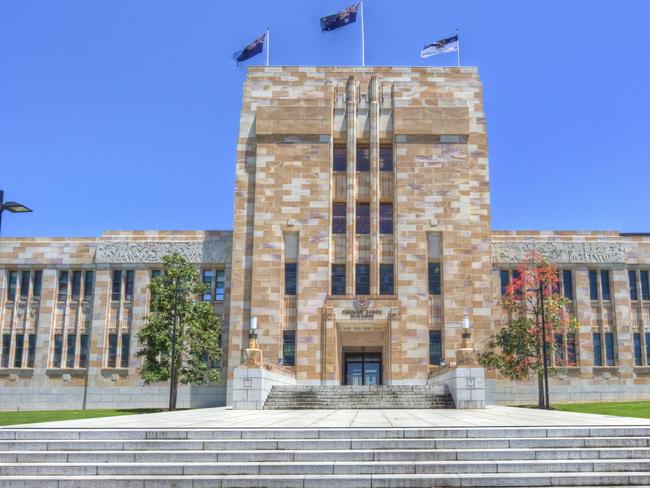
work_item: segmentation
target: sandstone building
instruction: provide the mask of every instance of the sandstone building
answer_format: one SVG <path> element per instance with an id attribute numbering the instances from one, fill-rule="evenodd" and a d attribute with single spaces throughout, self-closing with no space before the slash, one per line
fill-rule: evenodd
<path id="1" fill-rule="evenodd" d="M 3 329 L 0 356 L 0 408 L 97 407 L 165 405 L 167 385 L 143 386 L 137 375 L 136 334 L 147 312 L 147 283 L 159 268 L 162 255 L 177 249 L 200 267 L 209 290 L 201 299 L 210 300 L 224 317 L 223 346 L 223 383 L 182 388 L 178 406 L 218 405 L 227 402 L 233 370 L 243 362 L 251 317 L 258 317 L 258 338 L 265 360 L 295 377 L 298 384 L 425 384 L 430 372 L 454 360 L 464 315 L 469 317 L 479 351 L 503 320 L 497 302 L 518 263 L 529 250 L 538 250 L 560 265 L 561 289 L 580 325 L 577 332 L 558 334 L 554 362 L 564 368 L 552 382 L 552 399 L 597 400 L 650 397 L 650 235 L 607 232 L 492 231 L 490 221 L 487 133 L 480 80 L 476 68 L 362 68 L 250 67 L 245 84 L 237 153 L 234 231 L 176 232 L 109 232 L 97 238 L 4 238 L 0 240 L 0 325 Z M 537 392 L 534 384 L 517 384 L 489 375 L 487 388 L 489 400 L 500 403 L 535 402 Z"/>

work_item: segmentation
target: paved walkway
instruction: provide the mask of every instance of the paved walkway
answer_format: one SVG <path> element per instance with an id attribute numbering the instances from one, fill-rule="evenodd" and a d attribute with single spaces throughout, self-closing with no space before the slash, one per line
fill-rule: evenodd
<path id="1" fill-rule="evenodd" d="M 224 407 L 91 419 L 74 420 L 22 425 L 26 428 L 228 428 L 334 428 L 359 427 L 381 428 L 400 427 L 468 427 L 533 426 L 650 425 L 650 419 L 645 419 L 553 411 L 497 406 L 491 406 L 481 410 L 426 409 L 418 410 L 266 410 L 234 410 Z"/>

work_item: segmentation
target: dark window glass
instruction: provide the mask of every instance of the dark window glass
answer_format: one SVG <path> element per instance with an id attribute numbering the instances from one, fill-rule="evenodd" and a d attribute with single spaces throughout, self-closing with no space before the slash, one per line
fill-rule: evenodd
<path id="1" fill-rule="evenodd" d="M 202 280 L 205 286 L 205 289 L 203 295 L 203 300 L 208 301 L 212 299 L 212 280 L 213 272 L 205 269 L 202 273 Z"/>
<path id="2" fill-rule="evenodd" d="M 3 334 L 2 339 L 2 359 L 1 364 L 3 368 L 9 368 L 9 358 L 10 350 L 11 334 Z"/>
<path id="3" fill-rule="evenodd" d="M 16 296 L 16 291 L 18 275 L 17 271 L 10 271 L 9 276 L 7 292 L 7 301 L 14 301 Z"/>
<path id="4" fill-rule="evenodd" d="M 332 265 L 331 269 L 332 271 L 332 284 L 331 295 L 346 295 L 346 269 L 345 265 Z"/>
<path id="5" fill-rule="evenodd" d="M 156 278 L 161 276 L 162 272 L 160 269 L 156 269 L 151 271 L 151 276 L 152 280 Z"/>
<path id="6" fill-rule="evenodd" d="M 607 366 L 614 366 L 615 362 L 614 335 L 610 332 L 605 332 L 605 342 L 606 362 Z"/>
<path id="7" fill-rule="evenodd" d="M 347 221 L 346 220 L 346 203 L 333 203 L 332 224 L 332 234 L 345 234 L 346 232 Z"/>
<path id="8" fill-rule="evenodd" d="M 94 284 L 94 271 L 85 271 L 84 292 L 84 300 L 88 300 L 92 297 Z"/>
<path id="9" fill-rule="evenodd" d="M 225 294 L 225 271 L 221 270 L 216 271 L 216 279 L 215 296 L 215 300 L 224 300 Z"/>
<path id="10" fill-rule="evenodd" d="M 598 300 L 597 277 L 597 272 L 594 270 L 589 270 L 589 277 L 590 295 L 590 299 L 593 300 Z"/>
<path id="11" fill-rule="evenodd" d="M 568 366 L 577 366 L 577 350 L 576 337 L 575 333 L 571 332 L 567 334 L 567 362 Z"/>
<path id="12" fill-rule="evenodd" d="M 58 300 L 59 301 L 67 301 L 68 279 L 69 275 L 68 271 L 61 271 L 59 274 Z"/>
<path id="13" fill-rule="evenodd" d="M 433 330 L 429 330 L 429 359 L 430 357 L 429 365 L 440 365 L 442 356 L 441 331 Z"/>
<path id="14" fill-rule="evenodd" d="M 88 365 L 88 343 L 89 345 L 88 338 L 89 336 L 86 334 L 82 334 L 80 337 L 80 345 L 79 366 L 82 368 L 86 368 Z"/>
<path id="15" fill-rule="evenodd" d="M 440 263 L 430 262 L 428 265 L 428 276 L 429 294 L 434 295 L 441 295 L 441 272 Z"/>
<path id="16" fill-rule="evenodd" d="M 62 367 L 63 341 L 63 334 L 56 334 L 54 340 L 54 345 L 53 368 L 60 368 Z"/>
<path id="17" fill-rule="evenodd" d="M 112 301 L 119 301 L 121 298 L 121 292 L 122 270 L 114 270 L 113 275 L 112 286 L 112 290 L 111 297 Z"/>
<path id="18" fill-rule="evenodd" d="M 559 334 L 555 334 L 555 362 L 557 366 L 564 366 L 564 340 L 562 334 L 558 333 Z"/>
<path id="19" fill-rule="evenodd" d="M 393 264 L 380 264 L 380 295 L 394 295 L 394 281 Z"/>
<path id="20" fill-rule="evenodd" d="M 22 271 L 21 275 L 20 298 L 23 299 L 27 299 L 29 293 L 30 277 L 30 271 Z"/>
<path id="21" fill-rule="evenodd" d="M 592 336 L 593 345 L 594 361 L 594 366 L 602 366 L 603 364 L 602 356 L 601 341 L 600 333 L 593 333 Z"/>
<path id="22" fill-rule="evenodd" d="M 130 334 L 123 333 L 122 337 L 121 360 L 120 367 L 124 368 L 128 368 L 130 353 Z"/>
<path id="23" fill-rule="evenodd" d="M 357 157 L 356 166 L 356 170 L 360 172 L 366 172 L 370 170 L 370 153 L 369 146 L 365 145 L 357 145 L 356 151 Z"/>
<path id="24" fill-rule="evenodd" d="M 393 149 L 392 145 L 381 145 L 379 152 L 379 167 L 380 171 L 393 171 Z"/>
<path id="25" fill-rule="evenodd" d="M 367 203 L 357 203 L 356 210 L 356 234 L 370 234 L 370 205 Z"/>
<path id="26" fill-rule="evenodd" d="M 110 369 L 116 367 L 117 351 L 117 333 L 109 334 L 108 347 L 108 358 L 107 365 Z"/>
<path id="27" fill-rule="evenodd" d="M 291 330 L 284 330 L 283 333 L 283 364 L 289 366 L 295 366 L 295 331 Z"/>
<path id="28" fill-rule="evenodd" d="M 36 334 L 31 333 L 28 337 L 28 350 L 27 367 L 32 368 L 34 367 L 36 347 Z"/>
<path id="29" fill-rule="evenodd" d="M 641 281 L 642 299 L 645 300 L 650 300 L 650 285 L 649 272 L 647 271 L 641 271 L 640 274 Z"/>
<path id="30" fill-rule="evenodd" d="M 347 151 L 345 145 L 335 145 L 333 149 L 333 171 L 343 172 L 347 171 Z"/>
<path id="31" fill-rule="evenodd" d="M 609 271 L 605 270 L 601 270 L 601 284 L 602 300 L 610 300 L 610 284 Z"/>
<path id="32" fill-rule="evenodd" d="M 134 283 L 135 273 L 133 270 L 129 270 L 126 272 L 125 291 L 125 300 L 132 301 L 134 296 Z"/>
<path id="33" fill-rule="evenodd" d="M 461 143 L 463 142 L 463 138 L 459 135 L 440 135 L 440 143 L 447 143 L 456 144 Z"/>
<path id="34" fill-rule="evenodd" d="M 639 299 L 638 298 L 637 279 L 636 275 L 636 271 L 632 270 L 629 270 L 628 273 L 629 281 L 630 295 L 630 299 L 634 301 Z"/>
<path id="35" fill-rule="evenodd" d="M 650 364 L 650 333 L 645 333 L 646 349 L 646 361 L 649 366 Z"/>
<path id="36" fill-rule="evenodd" d="M 562 272 L 563 284 L 563 289 L 564 297 L 570 300 L 574 300 L 573 289 L 572 270 L 565 270 Z"/>
<path id="37" fill-rule="evenodd" d="M 356 270 L 355 283 L 355 293 L 358 295 L 370 295 L 370 266 L 366 264 L 357 264 L 355 270 Z"/>
<path id="38" fill-rule="evenodd" d="M 501 295 L 504 296 L 507 294 L 507 288 L 509 284 L 509 274 L 508 270 L 500 270 L 500 285 Z"/>
<path id="39" fill-rule="evenodd" d="M 380 203 L 380 234 L 393 234 L 393 207 L 392 203 Z"/>
<path id="40" fill-rule="evenodd" d="M 81 271 L 73 271 L 72 276 L 72 301 L 78 301 L 80 297 L 81 289 Z"/>
<path id="41" fill-rule="evenodd" d="M 68 334 L 67 339 L 66 365 L 67 368 L 74 368 L 74 364 L 76 347 L 76 334 Z"/>
<path id="42" fill-rule="evenodd" d="M 513 270 L 512 273 L 512 278 L 513 284 L 517 287 L 514 291 L 514 295 L 516 299 L 521 299 L 523 294 L 521 278 L 521 272 L 518 270 Z"/>
<path id="43" fill-rule="evenodd" d="M 634 349 L 635 365 L 637 366 L 641 366 L 642 364 L 642 355 L 641 338 L 641 334 L 639 333 L 634 333 L 633 342 L 634 340 Z"/>
<path id="44" fill-rule="evenodd" d="M 297 281 L 297 263 L 285 263 L 285 295 L 296 295 Z"/>
<path id="45" fill-rule="evenodd" d="M 32 296 L 35 297 L 39 297 L 41 296 L 42 284 L 42 270 L 38 270 L 34 272 L 33 289 Z"/>
<path id="46" fill-rule="evenodd" d="M 22 363 L 24 348 L 24 334 L 15 334 L 15 341 L 14 364 L 14 368 L 22 368 Z"/>

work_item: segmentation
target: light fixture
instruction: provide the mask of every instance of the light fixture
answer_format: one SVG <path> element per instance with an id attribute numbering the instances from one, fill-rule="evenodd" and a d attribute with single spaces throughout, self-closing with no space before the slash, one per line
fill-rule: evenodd
<path id="1" fill-rule="evenodd" d="M 7 201 L 2 204 L 2 209 L 14 213 L 25 213 L 32 212 L 32 210 L 24 205 L 17 202 L 11 201 Z"/>
<path id="2" fill-rule="evenodd" d="M 257 330 L 257 317 L 251 317 L 249 327 L 251 332 L 253 332 Z"/>
<path id="3" fill-rule="evenodd" d="M 468 329 L 470 328 L 470 323 L 469 316 L 467 315 L 465 315 L 463 319 L 463 329 L 467 330 Z"/>

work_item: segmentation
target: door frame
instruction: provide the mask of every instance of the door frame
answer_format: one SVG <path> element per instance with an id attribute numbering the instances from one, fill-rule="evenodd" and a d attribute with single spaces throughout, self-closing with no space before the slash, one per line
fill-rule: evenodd
<path id="1" fill-rule="evenodd" d="M 366 363 L 378 364 L 378 381 L 377 385 L 382 385 L 383 377 L 383 356 L 382 351 L 375 352 L 357 351 L 345 351 L 343 361 L 344 366 L 343 377 L 343 385 L 352 386 L 348 384 L 348 362 L 362 365 L 362 385 L 365 385 L 365 373 Z M 348 356 L 352 355 L 362 356 L 361 361 L 348 361 Z M 378 361 L 374 360 L 366 360 L 366 356 L 371 356 L 378 357 Z"/>

